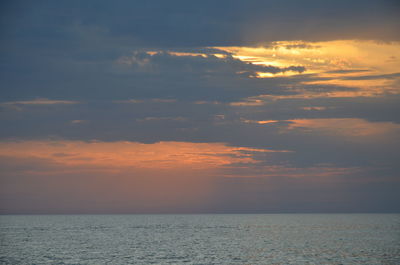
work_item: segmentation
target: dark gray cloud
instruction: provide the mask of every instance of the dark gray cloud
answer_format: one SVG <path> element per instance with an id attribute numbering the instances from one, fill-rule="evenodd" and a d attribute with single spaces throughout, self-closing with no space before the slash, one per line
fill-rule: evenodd
<path id="1" fill-rule="evenodd" d="M 360 0 L 323 2 L 315 0 L 302 1 L 286 0 L 282 1 L 274 0 L 267 1 L 255 0 L 245 1 L 241 0 L 205 1 L 190 2 L 181 0 L 166 1 L 121 1 L 114 3 L 107 1 L 65 1 L 61 2 L 47 1 L 14 1 L 2 4 L 2 28 L 11 36 L 29 38 L 37 40 L 55 39 L 72 43 L 79 38 L 80 28 L 90 29 L 101 32 L 111 38 L 121 39 L 147 46 L 218 46 L 256 43 L 260 41 L 293 40 L 303 39 L 308 40 L 318 40 L 358 38 L 395 40 L 399 38 L 398 27 L 398 18 L 399 4 L 395 1 L 358 1 Z"/>
<path id="2" fill-rule="evenodd" d="M 209 53 L 207 57 L 197 56 L 174 56 L 163 50 L 151 56 L 145 52 L 138 51 L 130 52 L 105 61 L 91 60 L 78 60 L 48 56 L 29 60 L 25 64 L 21 61 L 12 63 L 31 68 L 29 73 L 23 74 L 16 68 L 14 73 L 9 68 L 3 75 L 4 84 L 10 87 L 2 93 L 3 100 L 28 99 L 39 97 L 58 99 L 89 100 L 117 100 L 133 98 L 156 98 L 160 97 L 182 99 L 231 101 L 254 95 L 263 90 L 267 93 L 283 93 L 270 88 L 276 83 L 272 80 L 253 79 L 257 72 L 280 73 L 289 71 L 302 72 L 306 70 L 304 66 L 290 66 L 281 68 L 273 66 L 264 66 L 247 63 L 234 58 L 229 55 L 225 58 L 218 58 Z M 247 87 L 246 91 L 242 87 Z"/>
<path id="3" fill-rule="evenodd" d="M 324 40 L 328 39 L 361 38 L 381 40 L 394 40 L 398 38 L 397 4 L 393 1 L 338 1 L 327 3 L 316 1 L 224 1 L 204 1 L 192 3 L 185 1 L 122 1 L 116 4 L 105 1 L 65 1 L 56 3 L 52 1 L 12 1 L 3 3 L 0 30 L 1 45 L 0 54 L 1 59 L 2 101 L 27 100 L 37 97 L 56 99 L 122 99 L 136 97 L 195 97 L 201 100 L 231 100 L 254 95 L 253 89 L 267 88 L 272 91 L 276 83 L 269 81 L 252 80 L 252 85 L 246 85 L 249 81 L 245 77 L 262 67 L 245 65 L 237 60 L 231 60 L 225 64 L 214 58 L 177 58 L 159 55 L 153 58 L 163 71 L 158 77 L 128 71 L 124 74 L 113 66 L 119 58 L 132 55 L 132 51 L 153 48 L 161 50 L 188 50 L 209 53 L 213 51 L 202 47 L 229 45 L 251 45 L 280 40 Z M 263 67 L 268 72 L 276 73 L 285 70 L 301 71 L 305 69 L 295 65 L 285 69 Z M 208 85 L 204 79 L 204 69 L 217 70 Z M 192 69 L 191 76 L 178 75 L 180 70 L 187 74 Z M 242 71 L 244 76 L 238 77 L 233 70 Z M 245 91 L 236 87 L 246 87 L 251 91 Z M 203 91 L 210 88 L 214 95 Z"/>

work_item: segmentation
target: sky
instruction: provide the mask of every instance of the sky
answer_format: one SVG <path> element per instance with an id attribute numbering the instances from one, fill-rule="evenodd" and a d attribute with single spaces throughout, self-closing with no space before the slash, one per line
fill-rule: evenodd
<path id="1" fill-rule="evenodd" d="M 259 0 L 181 1 L 177 0 L 93 1 L 1 1 L 0 10 L 0 214 L 71 213 L 225 213 L 400 212 L 400 34 L 400 2 L 387 0 L 318 1 L 314 0 Z"/>

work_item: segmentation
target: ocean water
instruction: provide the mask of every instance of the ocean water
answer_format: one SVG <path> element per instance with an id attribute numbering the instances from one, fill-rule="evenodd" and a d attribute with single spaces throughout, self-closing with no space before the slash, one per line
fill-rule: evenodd
<path id="1" fill-rule="evenodd" d="M 400 264 L 400 214 L 247 214 L 240 215 L 225 214 L 218 215 L 206 215 L 25 215 L 0 215 L 0 264 L 159 264 Z"/>

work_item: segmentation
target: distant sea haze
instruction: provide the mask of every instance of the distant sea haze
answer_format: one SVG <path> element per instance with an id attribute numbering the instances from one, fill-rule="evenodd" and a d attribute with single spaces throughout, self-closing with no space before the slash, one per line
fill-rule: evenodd
<path id="1" fill-rule="evenodd" d="M 400 214 L 206 214 L 202 215 L 0 215 L 1 246 L 0 251 L 0 264 L 190 264 L 348 264 L 400 264 Z"/>

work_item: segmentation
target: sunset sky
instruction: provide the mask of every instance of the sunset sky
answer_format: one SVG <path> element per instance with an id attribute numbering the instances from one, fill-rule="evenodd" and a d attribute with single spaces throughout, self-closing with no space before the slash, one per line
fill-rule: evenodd
<path id="1" fill-rule="evenodd" d="M 167 0 L 101 1 L 2 1 L 0 8 L 0 213 L 260 213 L 303 212 L 400 212 L 400 2 L 393 0 L 349 1 L 247 0 L 189 1 Z"/>

